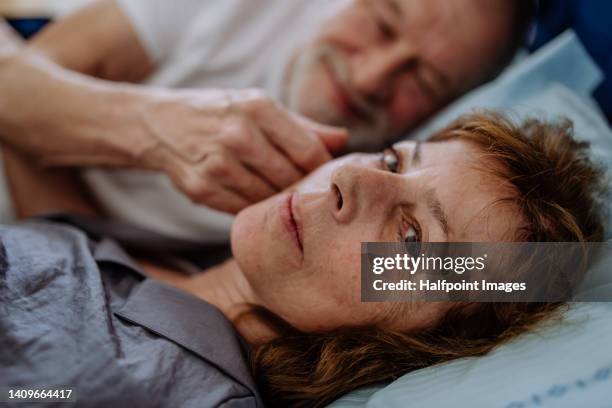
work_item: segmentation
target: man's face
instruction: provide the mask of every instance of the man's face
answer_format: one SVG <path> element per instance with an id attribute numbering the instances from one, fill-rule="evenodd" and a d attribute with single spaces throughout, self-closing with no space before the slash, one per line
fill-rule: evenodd
<path id="1" fill-rule="evenodd" d="M 499 56 L 502 42 L 508 41 L 511 10 L 507 2 L 493 0 L 354 0 L 347 2 L 339 11 L 324 22 L 312 40 L 294 54 L 288 69 L 284 96 L 290 108 L 320 122 L 347 127 L 351 131 L 352 147 L 369 148 L 379 147 L 383 142 L 416 125 L 428 115 L 442 106 L 455 96 L 475 85 L 487 74 Z"/>

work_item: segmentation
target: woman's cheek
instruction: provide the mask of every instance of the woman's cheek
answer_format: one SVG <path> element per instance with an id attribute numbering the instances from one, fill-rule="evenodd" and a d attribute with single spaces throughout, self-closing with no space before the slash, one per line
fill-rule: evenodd
<path id="1" fill-rule="evenodd" d="M 361 265 L 360 242 L 354 244 L 347 242 L 334 242 L 327 246 L 327 255 L 321 259 L 321 267 L 325 272 L 324 277 L 328 285 L 338 288 L 338 292 L 348 292 L 349 296 L 355 287 L 359 288 Z"/>
<path id="2" fill-rule="evenodd" d="M 328 162 L 315 170 L 300 181 L 295 186 L 298 192 L 303 193 L 322 191 L 327 190 L 334 170 L 341 164 L 342 160 L 340 159 L 335 159 L 335 160 Z"/>
<path id="3" fill-rule="evenodd" d="M 272 221 L 266 219 L 271 212 L 269 206 L 268 200 L 249 207 L 239 213 L 236 218 L 232 226 L 230 240 L 232 252 L 234 258 L 249 280 L 253 280 L 256 284 L 258 280 L 262 280 L 262 276 L 272 272 L 270 265 L 278 264 L 277 259 L 283 248 L 273 245 L 274 237 L 270 235 L 270 231 L 265 224 Z"/>

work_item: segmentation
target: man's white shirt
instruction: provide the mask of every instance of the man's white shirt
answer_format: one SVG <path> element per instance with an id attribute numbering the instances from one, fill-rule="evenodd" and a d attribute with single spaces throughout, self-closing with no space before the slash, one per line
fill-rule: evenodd
<path id="1" fill-rule="evenodd" d="M 292 50 L 311 35 L 313 28 L 339 3 L 328 0 L 182 0 L 178 1 L 158 0 L 117 0 L 158 69 L 143 83 L 151 85 L 178 88 L 227 88 L 236 89 L 252 87 L 262 88 L 272 98 L 279 99 L 284 70 Z M 150 171 L 89 169 L 83 175 L 95 196 L 109 214 L 118 219 L 125 220 L 170 236 L 210 243 L 228 241 L 232 216 L 193 203 L 175 188 L 167 176 Z"/>

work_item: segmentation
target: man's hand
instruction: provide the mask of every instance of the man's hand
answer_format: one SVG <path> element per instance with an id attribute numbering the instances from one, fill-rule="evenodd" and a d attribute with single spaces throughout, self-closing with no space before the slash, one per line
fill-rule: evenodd
<path id="1" fill-rule="evenodd" d="M 56 24 L 51 25 L 22 48 L 10 35 L 10 30 L 0 32 L 0 140 L 38 164 L 49 166 L 78 167 L 98 166 L 139 168 L 160 170 L 168 174 L 176 186 L 196 202 L 228 212 L 235 212 L 288 186 L 313 169 L 331 158 L 329 153 L 343 148 L 348 135 L 344 130 L 319 125 L 282 109 L 258 91 L 197 90 L 191 91 L 161 89 L 130 84 L 142 80 L 154 67 L 127 18 L 113 0 L 100 0 Z"/>
<path id="2" fill-rule="evenodd" d="M 168 174 L 177 187 L 194 201 L 226 212 L 235 213 L 252 203 L 259 201 L 292 184 L 323 163 L 331 159 L 330 153 L 342 149 L 348 137 L 347 132 L 343 129 L 321 125 L 289 112 L 275 104 L 259 90 L 231 90 L 178 91 L 169 93 L 149 104 L 144 104 L 141 114 L 146 131 L 156 142 L 138 156 L 136 166 L 160 170 Z"/>

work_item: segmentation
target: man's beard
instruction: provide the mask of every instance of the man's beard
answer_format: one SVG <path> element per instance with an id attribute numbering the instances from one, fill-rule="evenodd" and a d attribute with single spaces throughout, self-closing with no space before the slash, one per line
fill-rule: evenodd
<path id="1" fill-rule="evenodd" d="M 315 47 L 310 47 L 297 55 L 296 59 L 289 66 L 284 82 L 283 99 L 289 108 L 314 120 L 331 125 L 348 127 L 350 134 L 347 150 L 378 150 L 390 135 L 390 123 L 387 114 L 384 109 L 367 100 L 364 96 L 354 90 L 352 84 L 351 71 L 343 53 L 334 46 L 327 44 L 323 44 Z M 304 106 L 301 98 L 304 87 L 314 85 L 307 83 L 312 71 L 320 67 L 327 67 L 339 83 L 357 114 L 355 116 L 347 117 L 339 113 L 335 107 L 331 110 L 327 103 L 315 107 L 311 106 Z"/>

